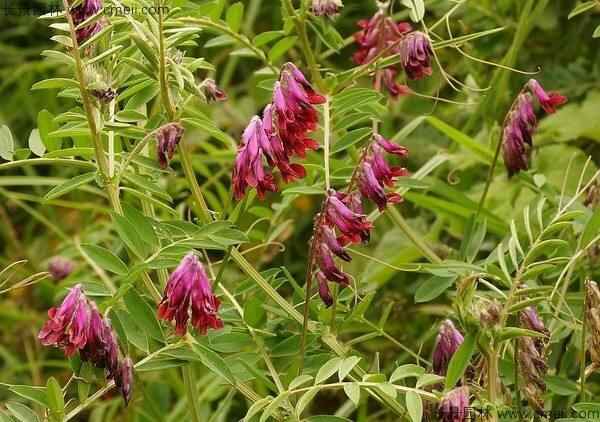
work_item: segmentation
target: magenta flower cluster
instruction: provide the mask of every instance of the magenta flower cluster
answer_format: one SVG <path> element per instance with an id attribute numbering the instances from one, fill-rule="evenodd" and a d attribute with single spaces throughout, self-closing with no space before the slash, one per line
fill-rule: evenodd
<path id="1" fill-rule="evenodd" d="M 83 0 L 78 6 L 71 8 L 70 12 L 73 22 L 76 27 L 101 11 L 103 6 L 101 0 Z M 80 44 L 84 42 L 91 37 L 102 30 L 103 26 L 102 21 L 98 19 L 91 23 L 77 30 L 76 33 L 77 42 Z"/>
<path id="2" fill-rule="evenodd" d="M 357 64 L 362 65 L 370 63 L 379 58 L 383 58 L 394 55 L 399 55 L 401 68 L 387 67 L 380 72 L 382 82 L 393 97 L 410 93 L 408 87 L 399 84 L 395 81 L 400 70 L 404 70 L 409 79 L 420 79 L 432 74 L 432 69 L 430 64 L 433 53 L 430 41 L 426 34 L 418 31 L 412 31 L 411 25 L 406 22 L 396 22 L 382 11 L 378 11 L 371 19 L 360 20 L 357 25 L 362 29 L 353 36 L 358 46 L 358 50 L 353 54 L 353 61 Z"/>
<path id="3" fill-rule="evenodd" d="M 534 96 L 543 110 L 548 114 L 556 112 L 556 107 L 565 103 L 567 98 L 555 92 L 546 92 L 536 79 L 530 79 L 514 102 L 505 120 L 502 140 L 504 162 L 510 176 L 521 171 L 529 169 L 533 139 L 533 135 L 537 127 L 537 119 L 534 107 Z"/>
<path id="4" fill-rule="evenodd" d="M 262 120 L 259 116 L 253 117 L 242 135 L 242 143 L 239 147 L 232 176 L 235 199 L 242 199 L 248 187 L 255 188 L 260 198 L 264 198 L 266 191 L 277 192 L 277 184 L 271 170 L 266 168 L 265 160 L 269 167 L 278 167 L 285 182 L 305 177 L 305 170 L 302 165 L 290 162 L 293 156 L 304 158 L 307 150 L 314 150 L 318 148 L 318 143 L 307 136 L 318 127 L 318 114 L 314 105 L 323 103 L 326 99 L 316 92 L 299 69 L 293 63 L 288 63 L 283 66 L 279 79 L 275 84 L 272 103 L 264 109 Z"/>
<path id="5" fill-rule="evenodd" d="M 443 396 L 438 408 L 438 415 L 441 422 L 463 422 L 470 419 L 469 410 L 470 410 L 469 403 L 469 389 L 465 386 L 461 386 L 449 391 Z"/>
<path id="6" fill-rule="evenodd" d="M 71 358 L 78 350 L 82 360 L 90 362 L 97 367 L 104 368 L 108 379 L 112 379 L 120 390 L 126 403 L 130 400 L 132 392 L 133 374 L 133 365 L 129 358 L 120 358 L 119 349 L 115 334 L 108 319 L 101 314 L 93 301 L 88 300 L 81 286 L 76 284 L 70 291 L 58 308 L 52 307 L 48 312 L 48 319 L 39 333 L 38 337 L 43 345 L 59 347 L 63 349 L 66 356 Z"/>
<path id="7" fill-rule="evenodd" d="M 163 320 L 175 322 L 177 335 L 183 336 L 187 331 L 187 326 L 191 315 L 192 325 L 202 334 L 206 334 L 209 328 L 218 329 L 223 327 L 223 323 L 218 315 L 220 301 L 213 293 L 211 285 L 203 266 L 192 251 L 184 257 L 179 265 L 170 276 L 161 301 L 158 308 L 158 317 Z"/>

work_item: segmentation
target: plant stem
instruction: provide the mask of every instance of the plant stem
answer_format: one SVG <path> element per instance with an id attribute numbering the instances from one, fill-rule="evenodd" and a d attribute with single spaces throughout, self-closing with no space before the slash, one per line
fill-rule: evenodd
<path id="1" fill-rule="evenodd" d="M 412 230 L 406 221 L 398 211 L 392 206 L 388 206 L 387 210 L 390 217 L 397 226 L 421 252 L 430 262 L 438 264 L 442 262 L 441 258 L 439 258 L 435 252 Z"/>
<path id="2" fill-rule="evenodd" d="M 475 221 L 478 219 L 481 212 L 484 207 L 486 198 L 492 181 L 497 164 L 499 157 L 500 150 L 502 146 L 502 136 L 500 136 L 495 151 L 494 157 L 488 173 L 488 174 L 484 190 L 480 199 L 475 217 Z"/>
<path id="3" fill-rule="evenodd" d="M 185 365 L 182 369 L 184 383 L 186 390 L 188 405 L 189 410 L 192 416 L 192 422 L 200 422 L 200 412 L 196 398 L 197 393 L 194 381 L 193 371 L 190 365 Z"/>
<path id="4" fill-rule="evenodd" d="M 162 101 L 170 121 L 174 118 L 176 111 L 174 106 L 171 100 L 170 91 L 168 83 L 168 75 L 166 67 L 166 55 L 163 25 L 164 23 L 163 8 L 158 6 L 159 44 L 159 72 L 161 96 Z"/>
<path id="5" fill-rule="evenodd" d="M 325 179 L 325 183 L 326 191 L 330 190 L 330 164 L 329 160 L 330 152 L 331 132 L 330 125 L 330 100 L 328 96 L 325 96 L 325 102 L 323 105 L 323 113 L 324 149 L 324 159 Z"/>
<path id="6" fill-rule="evenodd" d="M 498 395 L 498 355 L 497 351 L 493 348 L 491 348 L 488 354 L 487 358 L 488 368 L 488 372 L 487 376 L 488 398 L 494 407 L 491 420 L 496 422 L 497 418 L 497 414 L 495 408 L 496 403 Z"/>
<path id="7" fill-rule="evenodd" d="M 586 309 L 588 305 L 587 300 L 587 295 L 585 289 L 585 287 L 589 281 L 585 281 L 584 284 L 583 298 L 584 298 L 583 306 L 582 327 L 580 354 L 580 395 L 579 400 L 583 402 L 585 401 L 585 387 L 586 377 L 585 373 L 586 365 L 586 353 L 587 343 L 586 339 L 587 333 L 587 324 Z"/>

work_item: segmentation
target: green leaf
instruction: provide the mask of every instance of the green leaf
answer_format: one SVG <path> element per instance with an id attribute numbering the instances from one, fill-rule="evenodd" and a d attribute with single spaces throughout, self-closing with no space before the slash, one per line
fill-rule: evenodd
<path id="1" fill-rule="evenodd" d="M 32 401 L 44 407 L 48 407 L 47 396 L 47 391 L 46 387 L 42 387 L 23 385 L 14 385 L 10 384 L 0 383 L 0 385 L 4 386 L 10 390 L 13 393 L 19 396 Z"/>
<path id="2" fill-rule="evenodd" d="M 54 121 L 54 115 L 47 110 L 44 109 L 38 113 L 37 118 L 37 123 L 39 132 L 41 139 L 45 146 L 48 151 L 52 151 L 59 150 L 62 145 L 62 139 L 54 139 L 49 137 L 50 133 L 58 129 L 58 125 Z"/>
<path id="3" fill-rule="evenodd" d="M 346 394 L 356 407 L 358 407 L 360 400 L 360 386 L 356 383 L 348 383 L 350 384 L 345 384 L 343 388 Z"/>
<path id="4" fill-rule="evenodd" d="M 498 342 L 504 341 L 518 337 L 528 336 L 529 337 L 544 338 L 545 335 L 536 331 L 515 327 L 508 327 L 501 329 L 497 335 Z"/>
<path id="5" fill-rule="evenodd" d="M 290 36 L 282 39 L 277 42 L 271 49 L 268 54 L 269 61 L 275 61 L 281 57 L 290 49 L 294 46 L 297 41 L 298 37 L 296 36 Z"/>
<path id="6" fill-rule="evenodd" d="M 372 132 L 372 129 L 368 127 L 364 128 L 360 128 L 349 132 L 338 141 L 333 144 L 331 150 L 331 155 L 342 151 L 362 141 L 370 136 Z"/>
<path id="7" fill-rule="evenodd" d="M 120 275 L 126 275 L 128 272 L 128 267 L 122 260 L 107 249 L 96 245 L 86 244 L 81 244 L 82 248 L 89 257 L 102 268 L 104 269 Z"/>
<path id="8" fill-rule="evenodd" d="M 290 390 L 294 390 L 308 383 L 313 380 L 313 376 L 312 375 L 304 374 L 305 375 L 300 375 L 292 380 L 289 385 L 288 389 Z"/>
<path id="9" fill-rule="evenodd" d="M 389 381 L 393 383 L 397 381 L 405 378 L 412 377 L 418 378 L 425 373 L 425 369 L 417 365 L 413 364 L 406 364 L 399 367 L 394 371 L 390 377 Z"/>
<path id="10" fill-rule="evenodd" d="M 156 249 L 160 244 L 152 224 L 152 220 L 130 205 L 128 204 L 123 204 L 124 214 L 127 219 L 135 229 L 141 239 L 149 245 Z"/>
<path id="11" fill-rule="evenodd" d="M 145 257 L 149 253 L 147 245 L 143 241 L 133 225 L 129 221 L 126 217 L 115 213 L 111 213 L 115 224 L 115 228 L 118 233 L 121 240 L 126 244 L 128 248 L 141 258 Z"/>
<path id="12" fill-rule="evenodd" d="M 452 357 L 449 363 L 445 383 L 445 390 L 449 390 L 453 388 L 463 375 L 471 360 L 476 348 L 476 334 L 468 333 L 465 337 L 463 342 L 459 348 Z"/>
<path id="13" fill-rule="evenodd" d="M 298 415 L 301 415 L 304 410 L 308 404 L 312 401 L 315 396 L 319 391 L 319 387 L 315 386 L 302 395 L 298 401 L 296 405 L 296 411 Z"/>
<path id="14" fill-rule="evenodd" d="M 157 319 L 155 310 L 140 296 L 134 288 L 132 288 L 124 295 L 124 301 L 128 311 L 137 325 L 141 328 L 151 337 L 159 341 L 164 342 L 164 335 L 162 328 Z"/>
<path id="15" fill-rule="evenodd" d="M 0 127 L 0 157 L 8 161 L 13 161 L 13 156 L 15 152 L 15 146 L 13 137 L 11 132 L 8 126 L 4 125 Z"/>
<path id="16" fill-rule="evenodd" d="M 410 17 L 413 22 L 420 22 L 423 18 L 425 14 L 425 6 L 423 0 L 402 0 L 403 5 L 410 9 Z"/>
<path id="17" fill-rule="evenodd" d="M 415 303 L 421 303 L 428 302 L 438 297 L 454 284 L 457 277 L 449 277 L 433 276 L 420 284 L 415 293 Z"/>
<path id="18" fill-rule="evenodd" d="M 21 422 L 39 422 L 39 418 L 33 411 L 26 406 L 20 403 L 14 402 L 9 402 L 5 404 L 7 408 L 11 413 L 11 414 Z"/>
<path id="19" fill-rule="evenodd" d="M 36 83 L 32 86 L 32 90 L 54 89 L 71 88 L 79 88 L 78 82 L 74 80 L 65 78 L 54 78 L 52 79 L 47 79 Z"/>
<path id="20" fill-rule="evenodd" d="M 202 362 L 209 370 L 223 378 L 231 384 L 235 384 L 235 379 L 228 365 L 223 358 L 222 358 L 216 353 L 207 347 L 198 343 L 194 343 L 192 346 L 193 351 L 199 356 Z"/>
<path id="21" fill-rule="evenodd" d="M 319 384 L 323 382 L 333 375 L 340 367 L 342 363 L 342 359 L 336 356 L 327 362 L 319 369 L 315 378 L 315 384 Z"/>
<path id="22" fill-rule="evenodd" d="M 47 383 L 47 391 L 48 401 L 50 412 L 50 420 L 53 421 L 60 422 L 63 420 L 65 411 L 65 405 L 64 398 L 61 386 L 58 382 L 54 377 L 50 377 Z"/>
<path id="23" fill-rule="evenodd" d="M 112 310 L 111 313 L 116 320 L 118 321 L 128 342 L 147 354 L 149 353 L 149 343 L 148 338 L 144 331 L 140 329 L 131 316 L 123 310 Z"/>
<path id="24" fill-rule="evenodd" d="M 115 120 L 122 122 L 137 122 L 147 120 L 146 115 L 138 111 L 134 110 L 122 110 L 115 115 Z"/>
<path id="25" fill-rule="evenodd" d="M 273 398 L 271 396 L 267 396 L 267 397 L 261 399 L 255 402 L 248 410 L 243 420 L 243 422 L 250 422 L 253 416 L 257 415 L 257 414 L 271 402 Z"/>
<path id="26" fill-rule="evenodd" d="M 229 333 L 221 334 L 210 335 L 210 344 L 211 348 L 220 353 L 237 353 L 249 348 L 254 344 L 251 336 L 245 333 Z"/>
<path id="27" fill-rule="evenodd" d="M 554 393 L 561 396 L 570 396 L 575 395 L 579 393 L 578 384 L 573 381 L 563 377 L 555 375 L 547 375 L 544 380 L 549 390 Z"/>
<path id="28" fill-rule="evenodd" d="M 421 422 L 423 415 L 423 405 L 422 400 L 420 395 L 413 391 L 407 391 L 405 396 L 406 406 L 410 417 L 413 422 Z"/>
<path id="29" fill-rule="evenodd" d="M 446 135 L 452 140 L 470 151 L 482 161 L 487 164 L 491 164 L 494 157 L 493 152 L 488 148 L 462 132 L 433 116 L 427 116 L 427 122 L 429 123 L 435 128 Z"/>
<path id="30" fill-rule="evenodd" d="M 344 417 L 327 415 L 314 415 L 316 416 L 311 416 L 305 419 L 303 419 L 303 422 L 352 422 L 351 420 Z"/>
<path id="31" fill-rule="evenodd" d="M 600 208 L 597 208 L 593 214 L 587 222 L 582 233 L 580 242 L 581 246 L 585 248 L 600 232 Z"/>
<path id="32" fill-rule="evenodd" d="M 268 31 L 261 33 L 254 37 L 253 43 L 256 47 L 260 47 L 270 42 L 280 38 L 285 35 L 283 31 Z"/>
<path id="33" fill-rule="evenodd" d="M 243 17 L 244 9 L 244 5 L 240 2 L 236 2 L 231 6 L 227 9 L 226 16 L 226 21 L 229 27 L 233 31 L 237 33 L 240 29 Z"/>
<path id="34" fill-rule="evenodd" d="M 29 148 L 33 153 L 39 157 L 43 156 L 46 150 L 46 148 L 41 139 L 39 129 L 33 129 L 30 134 L 28 141 Z"/>
<path id="35" fill-rule="evenodd" d="M 94 180 L 96 176 L 97 172 L 89 172 L 76 176 L 53 188 L 43 197 L 47 200 L 55 199 L 68 193 Z"/>
<path id="36" fill-rule="evenodd" d="M 358 363 L 359 361 L 360 363 L 361 358 L 357 356 L 351 356 L 349 357 L 344 359 L 342 363 L 340 364 L 338 372 L 339 380 L 343 381 Z"/>
<path id="37" fill-rule="evenodd" d="M 569 13 L 568 18 L 569 19 L 570 19 L 588 10 L 593 8 L 598 5 L 598 4 L 596 0 L 590 0 L 592 1 L 587 1 L 579 4 Z"/>
<path id="38" fill-rule="evenodd" d="M 598 25 L 594 31 L 592 36 L 594 37 L 592 38 L 600 38 L 600 25 Z"/>

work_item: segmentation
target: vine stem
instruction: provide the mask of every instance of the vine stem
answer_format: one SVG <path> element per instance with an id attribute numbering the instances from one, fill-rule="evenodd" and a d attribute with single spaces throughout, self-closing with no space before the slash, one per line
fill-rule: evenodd
<path id="1" fill-rule="evenodd" d="M 390 218 L 397 226 L 409 239 L 430 262 L 437 264 L 442 263 L 442 259 L 414 232 L 398 210 L 391 206 L 387 206 L 387 211 Z"/>
<path id="2" fill-rule="evenodd" d="M 200 422 L 200 412 L 197 399 L 196 398 L 196 387 L 194 381 L 194 377 L 191 365 L 185 365 L 182 369 L 183 378 L 187 396 L 188 404 L 192 418 L 192 422 Z"/>
<path id="3" fill-rule="evenodd" d="M 484 190 L 480 199 L 475 217 L 475 220 L 477 220 L 484 206 L 486 198 L 490 188 L 499 157 L 500 150 L 502 146 L 502 142 L 503 140 L 501 135 L 495 150 L 494 157 L 488 173 Z"/>

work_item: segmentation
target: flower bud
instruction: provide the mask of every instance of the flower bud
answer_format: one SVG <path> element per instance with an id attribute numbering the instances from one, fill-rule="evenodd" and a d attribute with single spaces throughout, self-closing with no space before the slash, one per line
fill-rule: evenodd
<path id="1" fill-rule="evenodd" d="M 178 123 L 173 122 L 165 125 L 158 129 L 156 137 L 157 141 L 157 154 L 160 167 L 164 169 L 167 168 L 184 133 L 184 128 Z"/>
<path id="2" fill-rule="evenodd" d="M 48 264 L 48 270 L 53 279 L 57 281 L 61 281 L 67 277 L 71 274 L 74 268 L 74 263 L 70 260 L 66 258 L 60 256 L 56 256 L 51 258 Z"/>
<path id="3" fill-rule="evenodd" d="M 322 16 L 333 17 L 337 15 L 343 7 L 343 4 L 341 0 L 313 0 L 311 8 L 312 13 L 316 16 Z"/>
<path id="4" fill-rule="evenodd" d="M 433 354 L 433 369 L 436 374 L 441 376 L 445 376 L 451 358 L 463 342 L 465 337 L 457 330 L 451 320 L 444 320 L 440 326 L 439 332 Z"/>
<path id="5" fill-rule="evenodd" d="M 227 96 L 225 92 L 220 89 L 216 84 L 216 82 L 212 79 L 205 79 L 201 85 L 200 88 L 204 94 L 208 102 L 222 102 L 227 100 Z"/>
<path id="6" fill-rule="evenodd" d="M 463 422 L 469 417 L 469 389 L 465 385 L 454 389 L 445 394 L 440 403 L 438 410 L 439 419 L 443 422 Z"/>

